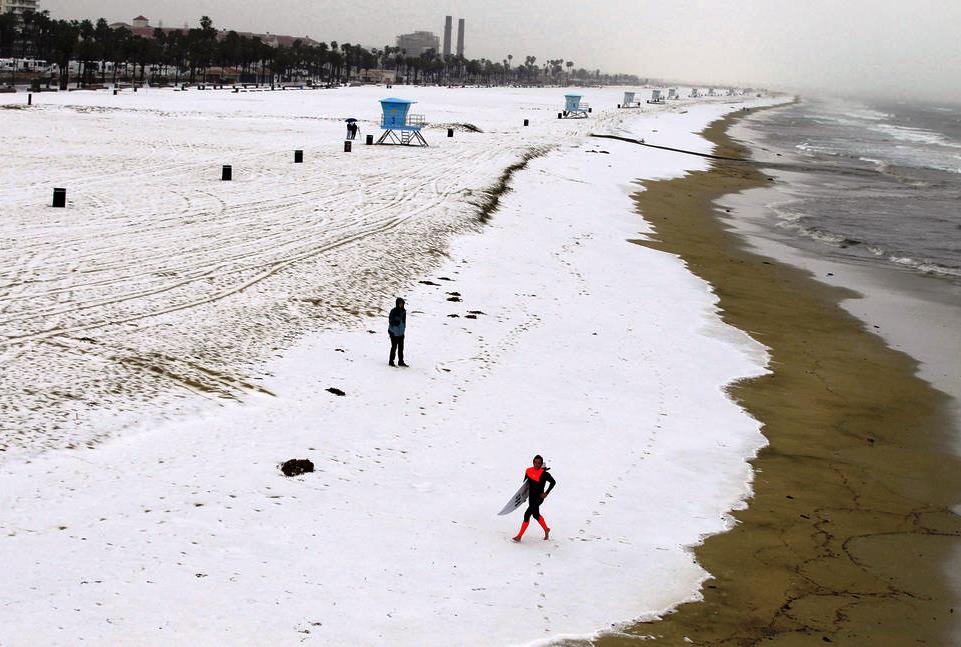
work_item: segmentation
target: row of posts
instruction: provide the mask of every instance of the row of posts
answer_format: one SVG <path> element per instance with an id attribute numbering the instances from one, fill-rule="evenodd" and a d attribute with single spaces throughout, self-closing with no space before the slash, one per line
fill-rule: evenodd
<path id="1" fill-rule="evenodd" d="M 66 205 L 66 188 L 54 188 L 53 193 L 53 201 L 52 206 L 56 208 L 64 208 Z M 221 181 L 232 181 L 232 165 L 222 165 Z M 302 148 L 294 150 L 294 163 L 303 163 L 304 157 Z M 345 140 L 344 145 L 344 152 L 352 152 L 352 144 L 351 140 Z M 365 141 L 366 145 L 373 145 L 373 135 L 368 134 Z M 447 137 L 453 137 L 454 133 L 454 128 L 448 128 Z M 529 119 L 524 119 L 523 124 L 525 127 L 529 126 Z M 32 105 L 32 95 L 28 95 L 28 105 Z"/>

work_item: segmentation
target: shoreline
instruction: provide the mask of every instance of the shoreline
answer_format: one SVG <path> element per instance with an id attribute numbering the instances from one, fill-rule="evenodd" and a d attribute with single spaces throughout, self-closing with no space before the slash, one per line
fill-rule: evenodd
<path id="1" fill-rule="evenodd" d="M 956 595 L 943 568 L 961 538 L 961 519 L 951 511 L 961 492 L 961 460 L 949 450 L 954 441 L 948 411 L 949 398 L 917 376 L 919 361 L 890 347 L 839 304 L 856 293 L 815 281 L 811 273 L 759 254 L 718 215 L 717 199 L 769 184 L 767 176 L 753 166 L 716 161 L 711 168 L 675 180 L 644 182 L 635 204 L 656 232 L 637 244 L 681 256 L 691 271 L 714 286 L 722 320 L 750 334 L 770 349 L 772 374 L 742 381 L 729 388 L 730 395 L 762 424 L 769 443 L 754 460 L 754 493 L 746 509 L 731 513 L 738 523 L 730 532 L 709 537 L 694 550 L 697 560 L 711 575 L 702 588 L 703 600 L 685 604 L 659 621 L 637 623 L 623 632 L 667 644 L 740 645 L 762 639 L 777 645 L 810 644 L 811 639 L 846 644 L 948 644 L 954 624 Z M 742 113 L 717 120 L 703 132 L 721 155 L 737 156 L 747 152 L 726 134 Z M 622 645 L 637 640 L 610 635 L 597 640 L 596 645 Z"/>
<path id="2" fill-rule="evenodd" d="M 725 222 L 746 239 L 758 253 L 813 273 L 822 284 L 842 286 L 857 292 L 858 296 L 842 302 L 840 306 L 864 322 L 867 328 L 884 339 L 890 347 L 904 351 L 921 363 L 917 375 L 954 399 L 956 452 L 961 454 L 961 376 L 956 367 L 961 366 L 961 329 L 957 324 L 961 319 L 961 284 L 942 274 L 926 274 L 913 267 L 898 266 L 879 258 L 850 256 L 814 240 L 781 229 L 775 211 L 802 198 L 796 193 L 795 172 L 786 172 L 776 167 L 764 169 L 778 180 L 772 184 L 723 197 L 716 205 L 732 212 L 724 214 Z M 751 149 L 753 159 L 777 165 L 778 161 L 766 147 L 762 134 L 756 130 L 757 120 L 748 117 L 733 124 L 728 134 Z M 802 184 L 810 179 L 801 177 Z"/>

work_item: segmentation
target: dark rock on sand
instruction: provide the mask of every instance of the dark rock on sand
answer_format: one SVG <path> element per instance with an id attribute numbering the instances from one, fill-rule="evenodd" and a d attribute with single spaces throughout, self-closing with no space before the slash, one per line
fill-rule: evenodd
<path id="1" fill-rule="evenodd" d="M 284 475 L 290 477 L 314 471 L 314 464 L 308 459 L 289 459 L 281 464 L 280 469 Z"/>

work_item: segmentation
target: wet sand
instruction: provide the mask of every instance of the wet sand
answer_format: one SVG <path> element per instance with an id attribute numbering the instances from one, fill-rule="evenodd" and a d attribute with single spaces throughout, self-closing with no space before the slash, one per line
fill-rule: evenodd
<path id="1" fill-rule="evenodd" d="M 824 644 L 887 646 L 956 644 L 959 607 L 944 570 L 949 555 L 961 547 L 961 518 L 950 510 L 961 501 L 961 459 L 951 453 L 953 431 L 947 397 L 916 376 L 916 360 L 891 348 L 837 304 L 854 293 L 815 281 L 809 273 L 748 251 L 746 243 L 726 226 L 713 201 L 723 195 L 763 185 L 771 181 L 753 165 L 720 161 L 707 171 L 668 181 L 649 182 L 636 197 L 637 207 L 656 228 L 653 240 L 633 242 L 682 256 L 692 271 L 715 286 L 723 318 L 770 348 L 772 374 L 734 384 L 729 393 L 762 423 L 770 444 L 752 462 L 755 471 L 754 494 L 746 509 L 733 514 L 738 524 L 729 532 L 708 538 L 694 553 L 712 577 L 703 586 L 704 600 L 683 605 L 660 621 L 636 624 L 620 635 L 606 635 L 593 643 L 605 647 L 638 644 L 638 636 L 651 637 L 643 644 L 740 646 L 757 644 L 786 646 Z M 712 124 L 703 134 L 718 145 L 719 155 L 742 157 L 748 153 L 725 134 L 735 115 Z"/>

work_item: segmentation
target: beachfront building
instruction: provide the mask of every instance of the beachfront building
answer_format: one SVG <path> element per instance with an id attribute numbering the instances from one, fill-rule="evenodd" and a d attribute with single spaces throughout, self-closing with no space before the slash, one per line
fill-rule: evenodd
<path id="1" fill-rule="evenodd" d="M 369 68 L 360 70 L 356 77 L 359 81 L 367 83 L 388 84 L 396 83 L 396 70 L 376 68 Z"/>
<path id="2" fill-rule="evenodd" d="M 295 41 L 299 41 L 304 45 L 315 46 L 320 43 L 307 36 L 301 36 L 279 35 L 267 33 L 235 32 L 239 35 L 248 38 L 259 38 L 263 43 L 275 48 L 279 46 L 291 47 Z M 112 29 L 125 28 L 135 35 L 150 39 L 154 38 L 155 27 L 150 25 L 148 17 L 139 15 L 129 23 L 123 22 L 116 22 L 109 25 Z M 162 32 L 168 33 L 178 31 L 187 31 L 187 25 L 181 28 L 159 27 Z M 216 37 L 221 40 L 227 36 L 228 30 L 219 30 Z M 1 3 L 8 0 L 0 0 Z"/>
<path id="3" fill-rule="evenodd" d="M 397 36 L 396 42 L 397 48 L 403 52 L 408 57 L 417 57 L 426 52 L 432 50 L 436 53 L 440 51 L 440 40 L 434 33 L 427 31 L 417 31 Z"/>
<path id="4" fill-rule="evenodd" d="M 27 11 L 32 11 L 36 12 L 40 10 L 38 0 L 0 0 L 0 13 L 12 13 L 20 15 Z"/>

